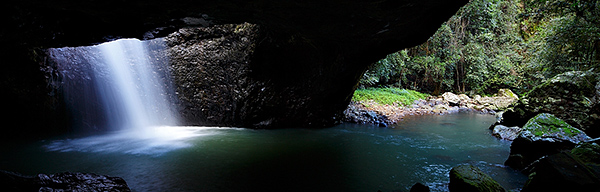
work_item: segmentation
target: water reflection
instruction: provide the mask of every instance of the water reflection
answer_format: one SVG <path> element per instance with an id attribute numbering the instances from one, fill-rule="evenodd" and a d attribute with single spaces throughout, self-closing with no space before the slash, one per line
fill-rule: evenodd
<path id="1" fill-rule="evenodd" d="M 226 129 L 236 129 L 234 128 L 204 127 L 161 126 L 159 127 L 152 127 L 147 129 L 143 132 L 137 131 L 124 131 L 114 132 L 103 135 L 72 139 L 56 140 L 44 145 L 44 148 L 49 151 L 70 152 L 77 151 L 75 152 L 112 153 L 120 153 L 142 155 L 150 155 L 157 156 L 173 150 L 184 148 L 192 146 L 191 139 L 199 137 L 221 134 L 219 130 Z"/>
<path id="2" fill-rule="evenodd" d="M 0 146 L 0 165 L 0 169 L 30 174 L 70 171 L 77 172 L 90 172 L 122 177 L 134 191 L 379 191 L 408 191 L 412 185 L 418 182 L 428 185 L 435 191 L 447 191 L 448 175 L 451 168 L 460 164 L 473 164 L 489 174 L 507 189 L 515 189 L 523 186 L 526 176 L 502 165 L 509 154 L 510 143 L 492 137 L 488 128 L 494 117 L 475 114 L 455 114 L 443 116 L 424 116 L 405 120 L 397 127 L 383 128 L 365 125 L 346 124 L 326 129 L 293 129 L 261 130 L 209 127 L 156 127 L 145 133 L 121 132 L 82 138 L 53 140 L 38 142 L 29 148 Z"/>

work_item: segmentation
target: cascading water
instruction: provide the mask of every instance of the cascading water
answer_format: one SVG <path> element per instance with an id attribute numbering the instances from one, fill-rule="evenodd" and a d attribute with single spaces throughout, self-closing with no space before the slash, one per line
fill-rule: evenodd
<path id="1" fill-rule="evenodd" d="M 160 77 L 155 75 L 156 71 L 149 59 L 145 48 L 142 42 L 138 40 L 125 39 L 103 44 L 97 47 L 102 54 L 108 68 L 107 72 L 110 73 L 113 79 L 106 79 L 114 86 L 108 87 L 99 87 L 99 93 L 103 94 L 110 93 L 113 88 L 114 93 L 103 96 L 106 105 L 121 103 L 123 105 L 120 110 L 113 110 L 122 113 L 122 117 L 118 112 L 110 117 L 116 119 L 120 117 L 125 118 L 122 122 L 126 123 L 122 127 L 138 129 L 142 129 L 146 127 L 161 125 L 176 125 L 176 119 L 174 114 L 170 107 L 170 102 L 166 97 L 167 92 L 163 88 L 165 83 Z"/>
<path id="2" fill-rule="evenodd" d="M 173 90 L 167 63 L 166 46 L 163 39 L 156 39 L 148 41 L 142 41 L 135 39 L 122 39 L 94 46 L 57 48 L 48 50 L 50 64 L 55 69 L 50 84 L 62 92 L 66 105 L 69 109 L 74 130 L 107 130 L 112 132 L 108 134 L 84 138 L 64 140 L 58 140 L 47 146 L 48 150 L 73 151 L 122 151 L 130 153 L 161 153 L 167 150 L 184 146 L 183 139 L 199 135 L 196 128 L 188 127 L 178 127 L 178 118 L 176 106 L 177 100 Z"/>
<path id="3" fill-rule="evenodd" d="M 168 70 L 166 70 L 166 59 L 161 52 L 165 50 L 164 42 L 160 39 L 149 41 L 142 41 L 135 39 L 122 39 L 94 46 L 84 47 L 50 49 L 49 53 L 61 78 L 60 85 L 63 90 L 66 101 L 71 108 L 75 123 L 80 127 L 89 126 L 96 129 L 123 130 L 139 130 L 140 132 L 153 126 L 177 125 L 177 118 L 176 111 L 172 105 L 175 101 L 171 100 L 172 91 L 167 88 L 170 86 Z"/>

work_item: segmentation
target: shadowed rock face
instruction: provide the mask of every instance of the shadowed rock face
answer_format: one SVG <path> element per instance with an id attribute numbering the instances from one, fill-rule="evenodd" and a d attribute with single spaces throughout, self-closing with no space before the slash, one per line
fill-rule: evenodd
<path id="1" fill-rule="evenodd" d="M 114 177 L 89 173 L 76 173 L 66 172 L 49 175 L 45 174 L 38 174 L 35 176 L 24 176 L 16 173 L 0 170 L 0 182 L 5 190 L 10 191 L 59 191 L 104 191 L 127 192 L 131 191 L 126 182 L 121 177 Z"/>
<path id="2" fill-rule="evenodd" d="M 359 79 L 368 65 L 392 52 L 424 42 L 446 20 L 468 1 L 422 0 L 328 0 L 289 1 L 273 0 L 234 0 L 212 1 L 203 0 L 191 1 L 186 0 L 160 1 L 153 0 L 135 1 L 106 0 L 54 1 L 32 0 L 6 3 L 1 19 L 3 27 L 0 34 L 2 56 L 13 65 L 2 81 L 2 89 L 18 90 L 10 92 L 12 97 L 26 101 L 32 100 L 37 102 L 24 104 L 46 108 L 50 98 L 45 98 L 44 78 L 35 70 L 40 61 L 32 61 L 32 48 L 42 48 L 87 45 L 103 42 L 108 39 L 121 37 L 136 38 L 149 38 L 165 36 L 184 27 L 247 22 L 258 26 L 256 42 L 247 67 L 249 77 L 261 83 L 256 89 L 252 89 L 244 103 L 244 111 L 227 123 L 213 122 L 217 124 L 256 127 L 319 127 L 333 125 L 347 105 Z M 22 105 L 8 106 L 19 114 L 27 114 Z M 21 120 L 32 118 L 14 115 L 6 118 Z M 21 79 L 21 75 L 14 75 L 13 71 L 28 74 L 27 79 Z M 22 89 L 35 90 L 34 94 L 18 92 Z"/>

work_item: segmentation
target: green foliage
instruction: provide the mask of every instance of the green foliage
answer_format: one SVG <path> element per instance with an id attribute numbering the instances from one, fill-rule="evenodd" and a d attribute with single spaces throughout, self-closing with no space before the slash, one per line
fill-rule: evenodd
<path id="1" fill-rule="evenodd" d="M 528 13 L 523 16 L 523 20 L 537 22 L 542 27 L 534 33 L 535 35 L 527 43 L 533 48 L 528 54 L 527 67 L 528 73 L 534 74 L 533 78 L 537 83 L 561 73 L 574 70 L 583 71 L 599 67 L 600 53 L 600 5 L 599 1 L 552 1 L 542 2 L 536 1 L 526 2 Z"/>
<path id="2" fill-rule="evenodd" d="M 600 69 L 600 0 L 534 0 L 530 1 L 516 0 L 474 0 L 459 10 L 457 14 L 444 23 L 430 39 L 421 45 L 391 54 L 370 67 L 361 82 L 361 88 L 391 85 L 430 93 L 435 95 L 448 91 L 476 94 L 491 94 L 502 88 L 510 88 L 519 94 L 523 94 L 546 79 L 566 71 L 579 70 Z"/>
<path id="3" fill-rule="evenodd" d="M 360 85 L 364 87 L 372 87 L 376 86 L 380 84 L 389 84 L 397 79 L 401 82 L 403 78 L 400 78 L 401 75 L 405 75 L 403 69 L 405 65 L 405 60 L 409 57 L 406 55 L 406 51 L 401 51 L 395 53 L 389 54 L 386 58 L 379 61 L 372 65 L 368 71 L 364 74 L 360 81 Z"/>
<path id="4" fill-rule="evenodd" d="M 359 89 L 355 91 L 353 97 L 352 101 L 367 101 L 371 100 L 380 104 L 394 105 L 395 104 L 404 105 L 408 105 L 413 104 L 415 100 L 419 99 L 423 99 L 429 96 L 426 94 L 420 93 L 416 91 L 397 88 L 367 88 L 365 89 Z"/>

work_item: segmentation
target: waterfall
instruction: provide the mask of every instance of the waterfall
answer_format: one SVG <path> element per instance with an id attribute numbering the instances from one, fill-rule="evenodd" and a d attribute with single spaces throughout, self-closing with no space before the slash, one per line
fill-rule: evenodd
<path id="1" fill-rule="evenodd" d="M 55 89 L 54 93 L 63 98 L 69 112 L 72 126 L 76 132 L 86 132 L 91 131 L 96 134 L 99 130 L 110 130 L 106 133 L 89 135 L 85 137 L 51 141 L 44 146 L 47 150 L 66 152 L 70 151 L 93 152 L 113 152 L 133 154 L 160 155 L 173 150 L 191 146 L 190 139 L 205 136 L 215 135 L 214 128 L 204 127 L 186 127 L 178 126 L 178 101 L 168 66 L 167 47 L 163 38 L 146 41 L 142 41 L 135 39 L 122 39 L 93 46 L 56 48 L 48 49 L 48 64 L 42 69 L 47 73 L 49 85 Z"/>
<path id="2" fill-rule="evenodd" d="M 178 124 L 178 119 L 174 103 L 176 102 L 167 65 L 168 60 L 165 54 L 166 46 L 163 39 L 157 39 L 149 41 L 142 41 L 135 39 L 122 39 L 93 46 L 79 47 L 54 48 L 48 50 L 49 59 L 58 74 L 52 84 L 62 90 L 66 105 L 70 108 L 72 123 L 75 129 L 110 130 L 134 130 L 138 132 L 158 126 L 174 126 Z"/>

